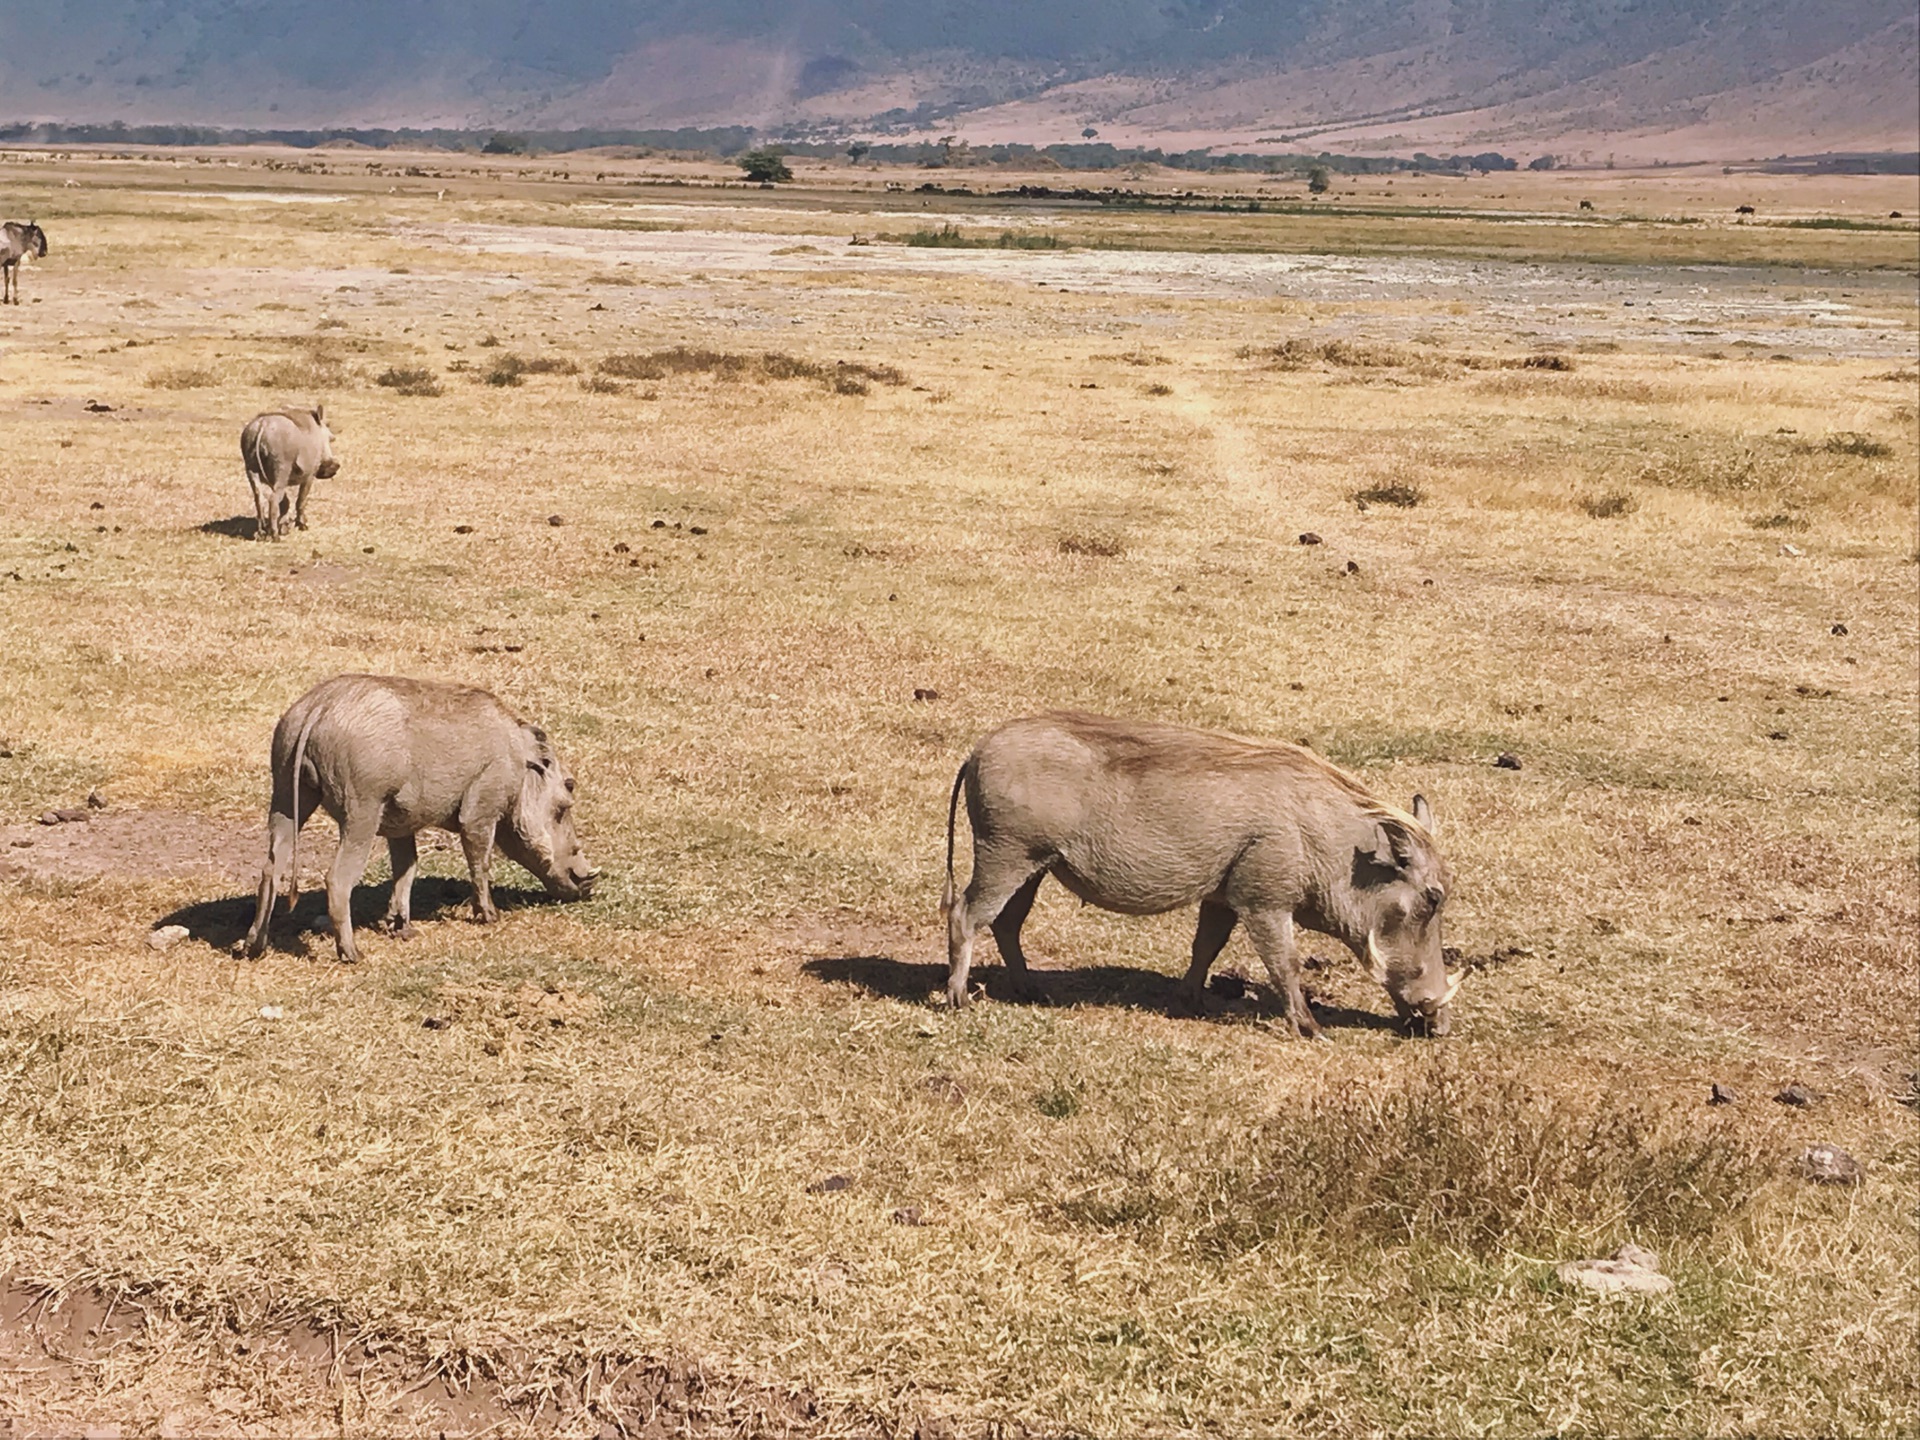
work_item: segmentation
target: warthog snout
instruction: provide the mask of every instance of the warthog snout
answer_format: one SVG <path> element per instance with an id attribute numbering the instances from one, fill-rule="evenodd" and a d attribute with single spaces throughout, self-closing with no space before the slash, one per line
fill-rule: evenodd
<path id="1" fill-rule="evenodd" d="M 317 478 L 324 479 L 331 479 L 338 473 L 340 466 L 337 460 L 329 458 L 319 465 L 315 472 Z"/>

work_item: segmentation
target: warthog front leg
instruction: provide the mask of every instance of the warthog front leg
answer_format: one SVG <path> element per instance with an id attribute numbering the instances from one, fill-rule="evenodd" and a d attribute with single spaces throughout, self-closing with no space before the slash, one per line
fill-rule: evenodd
<path id="1" fill-rule="evenodd" d="M 975 933 L 982 924 L 992 923 L 995 937 L 1016 987 L 1022 994 L 1031 994 L 1033 989 L 1018 935 L 1045 872 L 1025 853 L 1000 855 L 976 849 L 973 875 L 963 896 L 956 899 L 948 912 L 949 966 L 948 999 L 953 1008 L 963 1007 L 968 1001 L 967 985 Z"/>
<path id="2" fill-rule="evenodd" d="M 297 488 L 294 515 L 294 525 L 301 531 L 307 530 L 306 510 L 308 495 L 314 476 L 306 475 L 300 481 Z"/>
<path id="3" fill-rule="evenodd" d="M 1287 1018 L 1293 1033 L 1299 1038 L 1321 1038 L 1322 1032 L 1304 995 L 1295 958 L 1294 925 L 1292 912 L 1261 912 L 1245 916 L 1249 933 L 1274 986 L 1285 998 Z"/>
<path id="4" fill-rule="evenodd" d="M 347 810 L 341 825 L 340 843 L 329 871 L 327 883 L 328 914 L 334 930 L 338 958 L 343 962 L 355 963 L 359 958 L 352 931 L 350 904 L 353 886 L 364 874 L 373 843 L 377 838 L 381 807 L 377 803 Z"/>
<path id="5" fill-rule="evenodd" d="M 491 924 L 498 920 L 498 912 L 491 898 L 490 867 L 494 841 L 494 824 L 468 826 L 463 818 L 461 840 L 474 890 L 474 918 L 478 923 Z"/>
<path id="6" fill-rule="evenodd" d="M 411 889 L 418 871 L 418 845 L 413 836 L 389 837 L 388 845 L 393 877 L 392 889 L 385 924 L 392 933 L 401 938 L 411 938 L 415 933 L 410 914 Z"/>

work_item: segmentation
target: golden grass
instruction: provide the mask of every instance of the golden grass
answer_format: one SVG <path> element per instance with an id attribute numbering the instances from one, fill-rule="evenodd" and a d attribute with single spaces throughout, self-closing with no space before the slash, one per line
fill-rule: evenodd
<path id="1" fill-rule="evenodd" d="M 113 809 L 175 807 L 259 825 L 271 722 L 315 678 L 355 667 L 485 683 L 546 726 L 579 777 L 581 828 L 605 886 L 584 906 L 518 905 L 491 931 L 463 922 L 458 850 L 427 849 L 416 940 L 368 934 L 356 969 L 293 931 L 258 964 L 227 956 L 252 901 L 232 884 L 142 872 L 0 880 L 0 1273 L 123 1279 L 167 1300 L 191 1332 L 137 1376 L 88 1380 L 92 1415 L 139 1420 L 145 1389 L 204 1398 L 216 1372 L 192 1337 L 321 1315 L 421 1358 L 525 1380 L 585 1355 L 676 1355 L 822 1397 L 820 1433 L 939 1420 L 1052 1434 L 1639 1433 L 1896 1434 L 1915 1412 L 1914 1128 L 1896 1099 L 1915 1066 L 1915 400 L 1883 356 L 1782 362 L 1643 345 L 1624 320 L 1565 370 L 1245 359 L 1294 338 L 1523 364 L 1537 348 L 1444 293 L 1388 303 L 1045 292 L 968 272 L 696 272 L 636 254 L 636 285 L 605 287 L 606 258 L 483 255 L 423 233 L 432 199 L 374 194 L 329 208 L 163 199 L 131 162 L 115 184 L 17 193 L 69 214 L 0 355 L 0 445 L 32 483 L 0 498 L 0 821 L 101 794 Z M 1172 1013 L 1191 917 L 1123 921 L 1043 891 L 1030 932 L 1060 1004 L 937 1011 L 946 786 L 970 743 L 998 719 L 1060 704 L 1306 740 L 1394 798 L 1432 796 L 1458 886 L 1450 938 L 1476 964 L 1451 1041 L 1420 1045 L 1375 1027 L 1384 996 L 1325 941 L 1308 983 L 1336 1042 L 1293 1044 L 1257 1009 L 1214 1023 Z M 315 488 L 310 532 L 257 544 L 233 444 L 265 381 L 339 420 L 341 474 Z M 1560 1288 L 1552 1264 L 1632 1240 L 1658 1249 L 1678 1287 L 1670 1300 L 1614 1305 Z M 236 1427 L 370 1426 L 386 1412 L 317 1409 L 254 1372 Z M 874 228 L 873 197 L 823 192 L 826 221 L 742 196 L 739 227 Z M 472 220 L 550 224 L 561 192 L 504 173 L 496 206 L 467 178 Z M 1813 1140 L 1843 1143 L 1870 1167 L 1858 1192 L 1810 1188 L 1791 1162 Z M 1806 230 L 1760 242 L 1858 264 L 1860 235 Z M 1156 218 L 1153 240 L 1212 245 L 1221 216 Z M 161 955 L 141 937 L 171 915 L 197 936 Z M 1397 483 L 1421 503 L 1355 507 L 1353 494 Z M 173 399 L 148 381 L 184 369 L 216 377 Z M 1796 1079 L 1824 1097 L 1805 1112 L 1768 1099 Z M 445 376 L 435 400 L 382 377 Z M 1712 1080 L 1742 1093 L 1731 1112 L 1705 1107 Z M 519 387 L 475 383 L 517 356 Z M 16 1377 L 0 1403 L 44 1403 Z"/>

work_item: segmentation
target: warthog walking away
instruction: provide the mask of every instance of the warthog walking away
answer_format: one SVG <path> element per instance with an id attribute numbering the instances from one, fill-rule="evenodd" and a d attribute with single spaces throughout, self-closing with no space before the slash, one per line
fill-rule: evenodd
<path id="1" fill-rule="evenodd" d="M 596 875 L 582 854 L 572 816 L 574 780 L 556 756 L 544 731 L 520 720 L 486 690 L 393 677 L 347 674 L 323 681 L 292 704 L 273 732 L 268 851 L 246 954 L 263 953 L 276 899 L 298 894 L 297 835 L 316 806 L 323 806 L 340 826 L 340 843 L 327 878 L 328 911 L 341 960 L 357 960 L 348 903 L 377 836 L 387 839 L 395 879 L 386 924 L 402 936 L 410 933 L 410 890 L 417 868 L 416 833 L 432 827 L 459 834 L 473 881 L 476 918 L 486 924 L 498 918 L 490 893 L 489 865 L 496 847 L 544 882 L 551 894 L 570 900 L 589 895 Z"/>
<path id="2" fill-rule="evenodd" d="M 1301 990 L 1294 952 L 1294 923 L 1340 938 L 1361 956 L 1404 1020 L 1445 1035 L 1457 981 L 1449 983 L 1442 955 L 1440 913 L 1449 892 L 1449 873 L 1433 842 L 1433 821 L 1423 797 L 1406 814 L 1375 800 L 1357 780 L 1303 748 L 1172 726 L 1133 723 L 1085 714 L 1056 713 L 1012 721 L 985 737 L 959 769 L 950 799 L 945 910 L 948 926 L 950 1003 L 964 1006 L 975 931 L 988 923 L 1017 989 L 1032 992 L 1019 934 L 1043 878 L 1050 873 L 1081 900 L 1119 913 L 1147 915 L 1200 904 L 1186 984 L 1201 1003 L 1209 968 L 1238 923 L 1244 923 L 1299 1036 L 1320 1033 Z M 964 896 L 955 900 L 953 864 L 956 810 L 963 788 L 974 839 L 974 869 Z"/>
<path id="3" fill-rule="evenodd" d="M 27 258 L 45 258 L 48 252 L 46 236 L 36 222 L 8 222 L 0 227 L 0 303 L 19 304 L 19 269 Z"/>
<path id="4" fill-rule="evenodd" d="M 293 520 L 298 529 L 307 529 L 305 514 L 309 488 L 315 478 L 330 479 L 340 468 L 331 451 L 332 433 L 324 419 L 324 407 L 317 404 L 310 409 L 295 408 L 258 414 L 243 429 L 240 446 L 256 511 L 256 538 L 280 538 L 286 531 L 286 502 L 289 486 L 297 486 Z"/>

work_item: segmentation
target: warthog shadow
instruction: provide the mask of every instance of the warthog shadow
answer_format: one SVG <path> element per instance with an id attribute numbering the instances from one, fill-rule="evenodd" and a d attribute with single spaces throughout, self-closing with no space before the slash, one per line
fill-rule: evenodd
<path id="1" fill-rule="evenodd" d="M 253 514 L 247 514 L 224 519 L 206 521 L 196 527 L 199 533 L 223 536 L 236 539 L 253 539 L 257 530 L 257 519 Z"/>
<path id="2" fill-rule="evenodd" d="M 190 937 L 225 951 L 243 939 L 251 927 L 257 901 L 252 895 L 199 902 L 178 909 L 155 920 L 154 928 L 175 924 L 186 928 Z M 330 929 L 312 928 L 326 916 L 326 895 L 322 887 L 303 889 L 290 915 L 281 901 L 269 931 L 269 949 L 288 954 L 329 956 L 334 952 Z M 411 910 L 414 925 L 446 919 L 464 919 L 471 915 L 472 885 L 465 879 L 419 876 L 412 889 Z M 377 927 L 386 914 L 392 883 L 356 886 L 350 910 L 355 931 L 372 936 L 386 933 Z M 496 886 L 492 890 L 493 901 L 501 913 L 551 901 L 544 889 Z"/>
<path id="3" fill-rule="evenodd" d="M 1106 965 L 1028 971 L 1037 983 L 1042 998 L 1036 1001 L 1017 995 L 1004 965 L 976 965 L 970 979 L 992 1001 L 1015 1004 L 1076 1005 L 1131 1009 L 1180 1018 L 1198 1018 L 1225 1023 L 1252 1018 L 1277 1019 L 1284 1015 L 1284 1006 L 1266 987 L 1247 984 L 1250 999 L 1198 1008 L 1180 978 L 1142 968 Z M 911 1003 L 923 1003 L 945 991 L 947 972 L 944 964 L 906 962 L 884 955 L 847 955 L 811 958 L 801 968 L 822 982 L 852 984 L 874 995 Z M 1313 1007 L 1315 1018 L 1326 1028 L 1393 1030 L 1396 1021 L 1385 1015 L 1318 1002 Z"/>

